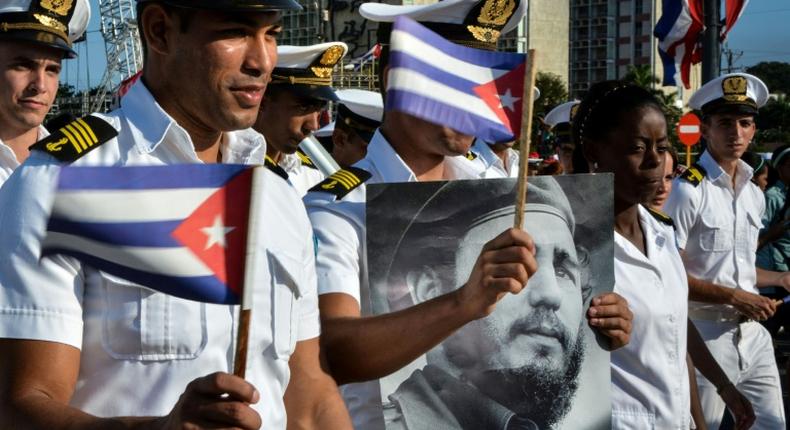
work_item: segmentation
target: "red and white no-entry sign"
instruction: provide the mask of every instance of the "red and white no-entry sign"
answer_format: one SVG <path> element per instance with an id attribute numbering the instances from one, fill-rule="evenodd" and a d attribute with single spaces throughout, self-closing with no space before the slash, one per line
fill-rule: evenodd
<path id="1" fill-rule="evenodd" d="M 691 112 L 689 112 L 681 117 L 678 124 L 677 129 L 679 139 L 685 146 L 693 146 L 700 140 L 701 134 L 700 126 L 701 122 L 698 116 Z"/>

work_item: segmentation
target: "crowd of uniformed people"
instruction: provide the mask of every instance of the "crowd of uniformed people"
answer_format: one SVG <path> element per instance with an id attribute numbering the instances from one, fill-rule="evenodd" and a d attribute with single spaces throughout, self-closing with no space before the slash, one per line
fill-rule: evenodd
<path id="1" fill-rule="evenodd" d="M 485 245 L 461 288 L 392 314 L 371 315 L 366 252 L 366 183 L 518 177 L 519 157 L 511 142 L 486 142 L 399 111 L 383 112 L 391 22 L 407 15 L 454 43 L 495 51 L 498 35 L 514 29 L 526 14 L 526 0 L 447 0 L 422 7 L 363 3 L 358 12 L 376 25 L 382 51 L 378 67 L 381 92 L 332 89 L 332 72 L 348 50 L 342 41 L 301 47 L 276 45 L 282 11 L 300 8 L 294 0 L 137 0 L 137 22 L 144 49 L 143 76 L 127 90 L 116 110 L 46 126 L 43 122 L 55 98 L 62 62 L 76 56 L 71 45 L 84 33 L 91 11 L 87 0 L 4 0 L 0 6 L 0 247 L 0 427 L 11 429 L 160 429 L 231 428 L 384 429 L 378 380 L 410 363 L 469 322 L 489 316 L 505 295 L 531 295 L 527 282 L 539 269 L 531 232 L 508 228 Z M 697 162 L 683 171 L 673 151 L 661 103 L 646 89 L 613 80 L 592 85 L 583 100 L 561 104 L 545 117 L 556 141 L 558 172 L 614 174 L 614 291 L 590 299 L 586 322 L 610 342 L 611 384 L 613 429 L 716 429 L 728 413 L 735 428 L 785 429 L 785 413 L 771 333 L 761 324 L 783 310 L 782 300 L 790 288 L 787 184 L 790 179 L 790 145 L 777 148 L 770 161 L 747 151 L 755 133 L 755 117 L 768 98 L 768 88 L 755 76 L 736 72 L 708 82 L 694 94 L 688 105 L 700 113 L 706 146 Z M 182 163 L 234 163 L 267 165 L 269 178 L 262 217 L 266 232 L 261 247 L 272 256 L 256 304 L 246 380 L 230 374 L 237 307 L 191 302 L 155 293 L 65 256 L 38 257 L 59 165 L 162 165 Z M 326 177 L 299 144 L 315 133 L 343 169 Z M 497 424 L 503 429 L 547 428 L 553 426 L 510 410 Z M 331 101 L 336 107 L 335 120 L 322 128 L 318 118 Z M 388 423 L 388 428 L 420 428 L 419 417 Z M 112 125 L 118 136 L 101 133 L 97 123 Z M 286 293 L 271 286 L 286 279 L 293 285 Z M 764 193 L 769 168 L 772 185 Z M 775 333 L 783 321 L 768 326 Z"/>

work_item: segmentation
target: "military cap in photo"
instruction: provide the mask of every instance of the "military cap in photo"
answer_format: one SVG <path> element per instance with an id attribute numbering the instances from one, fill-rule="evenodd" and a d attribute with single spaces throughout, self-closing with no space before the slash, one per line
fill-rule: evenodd
<path id="1" fill-rule="evenodd" d="M 26 41 L 54 48 L 61 50 L 66 58 L 73 58 L 78 55 L 72 48 L 73 43 L 84 34 L 90 17 L 90 6 L 88 0 L 1 0 L 0 5 L 0 41 L 10 39 Z"/>
<path id="2" fill-rule="evenodd" d="M 500 36 L 516 28 L 526 14 L 527 0 L 446 0 L 426 5 L 393 5 L 382 3 L 363 3 L 358 10 L 362 16 L 371 21 L 379 22 L 379 43 L 388 43 L 388 35 L 391 30 L 391 23 L 401 16 L 409 17 L 454 43 L 481 49 L 496 50 L 496 45 Z"/>
<path id="3" fill-rule="evenodd" d="M 302 10 L 301 5 L 295 0 L 136 0 L 140 3 L 148 3 L 159 2 L 178 7 L 198 9 L 217 9 L 227 11 L 242 11 L 246 12 L 265 11 L 288 10 Z"/>
<path id="4" fill-rule="evenodd" d="M 545 117 L 544 122 L 553 128 L 564 123 L 571 123 L 580 103 L 581 102 L 577 100 L 572 101 L 561 104 L 552 109 Z"/>
<path id="5" fill-rule="evenodd" d="M 336 121 L 343 124 L 354 131 L 363 139 L 369 143 L 375 131 L 381 124 L 383 113 L 383 100 L 380 93 L 371 91 L 356 89 L 345 89 L 336 92 L 339 102 L 337 112 Z"/>
<path id="6" fill-rule="evenodd" d="M 346 44 L 342 42 L 329 42 L 308 46 L 277 46 L 278 61 L 272 74 L 272 80 L 270 85 L 282 85 L 289 86 L 289 90 L 299 95 L 314 98 L 321 100 L 334 101 L 338 100 L 332 87 L 332 77 L 334 68 L 344 56 L 348 49 Z"/>
<path id="7" fill-rule="evenodd" d="M 717 113 L 735 113 L 752 115 L 757 114 L 760 107 L 764 106 L 768 99 L 769 93 L 767 86 L 758 78 L 752 75 L 744 73 L 733 73 L 722 76 L 707 83 L 694 93 L 689 101 L 689 106 L 693 109 L 701 110 L 703 115 L 709 115 Z"/>
<path id="8" fill-rule="evenodd" d="M 558 145 L 571 142 L 571 123 L 580 104 L 580 101 L 575 100 L 573 101 L 564 103 L 551 110 L 545 117 L 544 122 L 550 126 L 555 138 L 555 144 Z"/>

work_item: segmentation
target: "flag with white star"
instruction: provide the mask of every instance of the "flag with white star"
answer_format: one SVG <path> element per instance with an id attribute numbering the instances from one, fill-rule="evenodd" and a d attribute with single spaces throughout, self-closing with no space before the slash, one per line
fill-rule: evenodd
<path id="1" fill-rule="evenodd" d="M 149 288 L 186 299 L 212 303 L 239 304 L 243 280 L 252 177 L 251 166 L 220 164 L 191 164 L 172 166 L 99 167 L 65 167 L 61 170 L 45 239 L 42 244 L 42 255 L 59 254 L 72 256 L 97 269 Z"/>
<path id="2" fill-rule="evenodd" d="M 404 112 L 430 122 L 448 127 L 462 133 L 475 136 L 487 142 L 511 141 L 518 138 L 521 126 L 523 86 L 527 54 L 498 52 L 475 49 L 452 43 L 413 20 L 401 16 L 395 21 L 390 41 L 389 71 L 387 77 L 386 110 Z"/>

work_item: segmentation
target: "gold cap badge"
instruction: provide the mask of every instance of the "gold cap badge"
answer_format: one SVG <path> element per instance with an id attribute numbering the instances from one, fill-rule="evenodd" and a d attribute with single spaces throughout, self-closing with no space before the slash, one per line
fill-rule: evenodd
<path id="1" fill-rule="evenodd" d="M 476 18 L 476 22 L 467 26 L 467 30 L 471 33 L 474 38 L 482 42 L 491 43 L 496 43 L 501 34 L 502 30 L 515 11 L 517 4 L 515 0 L 486 0 L 482 6 Z"/>
<path id="2" fill-rule="evenodd" d="M 742 102 L 748 100 L 747 91 L 747 79 L 742 76 L 731 76 L 722 81 L 723 98 L 728 101 L 733 102 Z"/>

